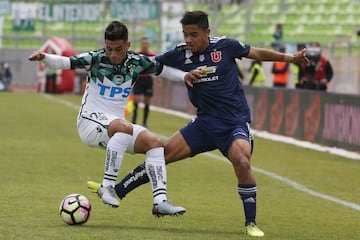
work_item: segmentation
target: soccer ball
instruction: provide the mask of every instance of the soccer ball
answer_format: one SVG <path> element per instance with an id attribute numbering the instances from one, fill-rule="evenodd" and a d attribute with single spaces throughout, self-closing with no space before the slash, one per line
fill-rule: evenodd
<path id="1" fill-rule="evenodd" d="M 61 219 L 67 224 L 70 225 L 77 225 L 85 223 L 89 219 L 91 210 L 91 206 L 90 202 L 84 195 L 78 194 L 70 194 L 63 199 L 60 204 L 59 211 Z"/>

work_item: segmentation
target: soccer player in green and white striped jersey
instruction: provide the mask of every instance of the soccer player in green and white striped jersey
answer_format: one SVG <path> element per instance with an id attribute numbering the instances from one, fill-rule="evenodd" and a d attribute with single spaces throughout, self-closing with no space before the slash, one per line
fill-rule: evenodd
<path id="1" fill-rule="evenodd" d="M 141 73 L 158 74 L 166 74 L 166 77 L 183 81 L 186 73 L 176 69 L 166 67 L 148 57 L 128 50 L 131 44 L 128 40 L 128 31 L 126 26 L 118 21 L 112 21 L 105 30 L 105 48 L 96 51 L 92 51 L 69 57 L 48 54 L 39 50 L 34 51 L 29 57 L 29 61 L 42 61 L 48 67 L 56 69 L 75 69 L 79 68 L 87 70 L 87 82 L 77 120 L 77 126 L 80 138 L 87 146 L 98 147 L 106 149 L 104 177 L 101 186 L 97 192 L 105 203 L 114 207 L 119 207 L 119 202 L 115 193 L 114 187 L 123 158 L 125 152 L 132 153 L 141 153 L 146 155 L 146 173 L 150 180 L 153 193 L 154 205 L 152 213 L 157 216 L 183 214 L 186 210 L 182 207 L 173 205 L 167 198 L 166 173 L 163 144 L 162 140 L 142 126 L 131 123 L 125 120 L 124 113 L 128 97 L 136 80 Z"/>

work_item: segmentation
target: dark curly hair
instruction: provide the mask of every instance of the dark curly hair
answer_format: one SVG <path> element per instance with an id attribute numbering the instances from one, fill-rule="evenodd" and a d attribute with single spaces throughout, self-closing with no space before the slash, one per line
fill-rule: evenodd
<path id="1" fill-rule="evenodd" d="M 208 14 L 202 11 L 187 11 L 183 16 L 180 22 L 183 25 L 197 25 L 201 28 L 203 29 L 207 29 L 209 28 L 208 15 Z"/>
<path id="2" fill-rule="evenodd" d="M 125 24 L 122 23 L 118 21 L 113 21 L 106 27 L 105 32 L 105 40 L 109 40 L 113 41 L 120 40 L 128 41 L 128 30 Z"/>

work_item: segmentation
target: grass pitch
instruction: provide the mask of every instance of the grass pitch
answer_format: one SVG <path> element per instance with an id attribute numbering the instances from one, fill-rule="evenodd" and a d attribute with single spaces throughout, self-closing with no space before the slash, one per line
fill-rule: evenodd
<path id="1" fill-rule="evenodd" d="M 150 185 L 144 185 L 122 200 L 118 209 L 106 207 L 96 195 L 90 193 L 86 187 L 86 181 L 91 180 L 100 181 L 103 175 L 104 151 L 86 146 L 79 139 L 76 128 L 76 118 L 81 97 L 56 95 L 49 98 L 39 94 L 25 94 L 0 92 L 0 110 L 1 114 L 0 129 L 0 185 L 1 189 L 0 202 L 0 239 L 157 239 L 200 239 L 251 239 L 243 234 L 243 224 L 244 220 L 242 206 L 236 191 L 237 185 L 231 165 L 225 161 L 220 161 L 214 156 L 221 157 L 217 151 L 207 155 L 201 155 L 168 166 L 168 197 L 175 203 L 186 207 L 187 211 L 183 217 L 173 217 L 155 218 L 151 215 L 152 201 Z M 258 185 L 258 225 L 265 233 L 265 239 L 360 239 L 360 210 L 345 206 L 341 201 L 330 201 L 296 189 L 285 182 L 263 174 L 253 169 Z M 359 206 L 360 202 L 360 162 L 332 155 L 256 138 L 255 150 L 252 161 L 255 168 L 271 172 L 317 192 Z M 62 198 L 71 193 L 81 193 L 88 197 L 92 204 L 92 214 L 88 222 L 81 226 L 66 226 L 59 217 L 58 208 Z M 187 123 L 187 120 L 152 111 L 149 118 L 149 128 L 160 135 L 168 136 Z M 126 155 L 120 173 L 120 178 L 145 159 L 143 155 Z M 52 99 L 64 101 L 58 103 Z"/>

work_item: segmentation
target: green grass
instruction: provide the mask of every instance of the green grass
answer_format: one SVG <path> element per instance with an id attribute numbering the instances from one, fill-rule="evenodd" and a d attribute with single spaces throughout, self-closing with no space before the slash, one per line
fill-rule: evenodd
<path id="1" fill-rule="evenodd" d="M 106 207 L 96 195 L 90 193 L 86 187 L 86 180 L 101 180 L 103 172 L 104 152 L 99 149 L 86 147 L 79 139 L 76 128 L 77 109 L 48 99 L 39 94 L 25 94 L 0 92 L 0 110 L 1 114 L 0 131 L 0 186 L 1 190 L 0 201 L 0 239 L 182 239 L 251 239 L 243 234 L 243 212 L 236 189 L 237 185 L 233 170 L 228 162 L 217 160 L 208 155 L 201 155 L 168 166 L 168 195 L 171 200 L 187 208 L 187 213 L 181 217 L 154 218 L 151 214 L 152 202 L 150 186 L 144 185 L 125 198 L 118 209 Z M 258 224 L 265 232 L 265 239 L 360 239 L 360 212 L 333 202 L 318 198 L 297 190 L 280 181 L 254 171 L 258 186 Z M 360 162 L 325 153 L 308 150 L 281 143 L 256 138 L 255 152 L 252 160 L 253 166 L 278 174 L 318 192 L 331 196 L 360 205 Z M 71 193 L 81 193 L 87 196 L 92 204 L 92 214 L 88 222 L 82 226 L 67 226 L 59 219 L 58 210 L 61 199 Z M 159 134 L 168 136 L 184 125 L 188 120 L 152 111 L 149 117 L 149 128 Z M 144 155 L 126 155 L 119 177 L 124 175 L 144 159 Z M 52 97 L 80 106 L 80 96 L 69 96 L 57 95 Z M 212 154 L 220 155 L 217 151 Z"/>

